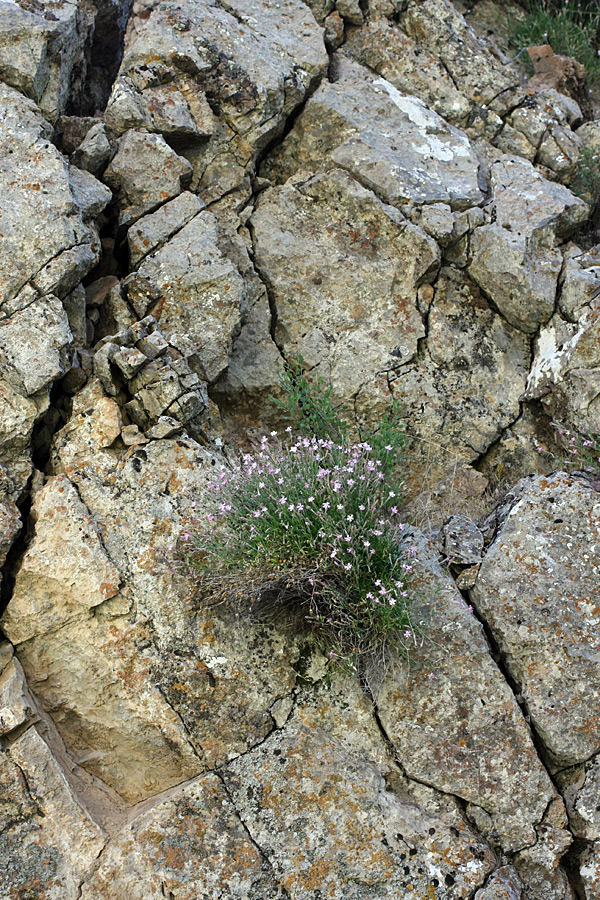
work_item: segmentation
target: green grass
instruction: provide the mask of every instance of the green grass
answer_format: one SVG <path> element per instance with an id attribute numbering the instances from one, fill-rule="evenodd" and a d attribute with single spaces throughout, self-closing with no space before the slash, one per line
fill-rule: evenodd
<path id="1" fill-rule="evenodd" d="M 549 43 L 555 53 L 575 58 L 584 65 L 590 82 L 598 83 L 600 79 L 600 58 L 598 54 L 598 30 L 600 26 L 600 10 L 596 2 L 592 3 L 578 0 L 529 0 L 527 17 L 515 26 L 510 42 L 518 50 L 531 46 Z"/>

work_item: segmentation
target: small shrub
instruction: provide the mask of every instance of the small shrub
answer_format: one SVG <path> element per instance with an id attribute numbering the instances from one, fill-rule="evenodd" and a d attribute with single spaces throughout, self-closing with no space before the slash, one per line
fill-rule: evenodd
<path id="1" fill-rule="evenodd" d="M 571 182 L 570 186 L 574 193 L 590 205 L 592 217 L 600 202 L 600 158 L 597 152 L 588 147 L 582 147 L 575 175 Z"/>
<path id="2" fill-rule="evenodd" d="M 574 432 L 558 423 L 551 422 L 550 426 L 555 429 L 559 444 L 566 455 L 566 467 L 570 469 L 588 470 L 595 475 L 600 475 L 600 433 L 591 432 L 582 435 Z"/>
<path id="3" fill-rule="evenodd" d="M 254 610 L 295 614 L 308 624 L 322 649 L 334 660 L 357 661 L 360 656 L 386 658 L 390 649 L 401 651 L 416 640 L 416 628 L 410 617 L 411 581 L 415 551 L 399 512 L 402 485 L 400 459 L 405 442 L 396 405 L 369 439 L 350 444 L 346 438 L 348 426 L 331 404 L 331 390 L 320 380 L 309 386 L 299 357 L 280 377 L 286 401 L 278 403 L 305 433 L 293 439 L 291 424 L 283 444 L 275 432 L 263 437 L 256 452 L 245 454 L 229 469 L 222 469 L 214 486 L 215 504 L 203 523 L 183 535 L 188 565 L 197 573 L 199 593 L 210 602 L 252 603 Z"/>
<path id="4" fill-rule="evenodd" d="M 600 61 L 596 45 L 598 29 L 600 25 L 600 11 L 596 3 L 590 3 L 583 0 L 528 0 L 528 16 L 516 25 L 511 38 L 512 45 L 518 50 L 531 46 L 549 43 L 555 53 L 576 58 L 583 64 L 590 80 L 595 81 L 600 80 Z"/>
<path id="5" fill-rule="evenodd" d="M 245 454 L 232 471 L 222 470 L 215 488 L 217 503 L 207 518 L 206 527 L 188 534 L 188 561 L 200 576 L 200 590 L 209 598 L 250 599 L 264 608 L 294 607 L 312 626 L 320 642 L 332 658 L 356 657 L 363 653 L 384 653 L 392 646 L 399 650 L 414 634 L 409 612 L 410 580 L 416 550 L 404 537 L 405 525 L 400 521 L 395 477 L 390 479 L 392 444 L 379 456 L 367 442 L 351 445 L 336 444 L 331 440 L 301 437 L 283 447 L 264 437 L 256 454 Z"/>

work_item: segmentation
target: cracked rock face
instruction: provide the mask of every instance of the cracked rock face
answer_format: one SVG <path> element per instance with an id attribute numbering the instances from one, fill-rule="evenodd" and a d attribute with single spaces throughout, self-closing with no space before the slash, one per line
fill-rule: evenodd
<path id="1" fill-rule="evenodd" d="M 14 900 L 324 900 L 596 900 L 600 895 L 600 761 L 598 633 L 600 510 L 597 472 L 551 473 L 567 431 L 600 431 L 600 248 L 580 245 L 590 210 L 570 189 L 581 147 L 595 148 L 598 129 L 580 85 L 576 100 L 537 78 L 523 90 L 521 72 L 476 24 L 520 15 L 512 0 L 482 0 L 463 14 L 448 0 L 77 0 L 0 0 L 0 896 Z M 214 508 L 214 477 L 259 435 L 288 425 L 272 398 L 282 399 L 281 366 L 301 354 L 309 382 L 322 378 L 357 436 L 379 424 L 395 399 L 411 442 L 404 478 L 413 557 L 407 655 L 341 672 L 317 648 L 307 629 L 227 601 L 207 605 L 182 562 L 189 532 Z"/>

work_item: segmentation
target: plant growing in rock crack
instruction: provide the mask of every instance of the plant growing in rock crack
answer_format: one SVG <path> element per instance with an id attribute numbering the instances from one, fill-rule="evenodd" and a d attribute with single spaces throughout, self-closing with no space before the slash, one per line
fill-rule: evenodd
<path id="1" fill-rule="evenodd" d="M 550 426 L 555 429 L 558 442 L 565 454 L 562 461 L 566 468 L 588 471 L 595 476 L 600 475 L 600 432 L 592 432 L 579 434 L 565 427 L 559 423 L 551 422 Z"/>
<path id="2" fill-rule="evenodd" d="M 528 16 L 516 25 L 511 38 L 512 45 L 518 50 L 534 45 L 550 44 L 555 53 L 577 58 L 584 66 L 590 80 L 596 81 L 600 80 L 600 60 L 598 56 L 598 39 L 600 35 L 600 11 L 596 0 L 527 0 Z"/>
<path id="3" fill-rule="evenodd" d="M 293 439 L 291 425 L 282 444 L 275 432 L 263 437 L 255 452 L 244 454 L 230 470 L 222 469 L 213 487 L 216 501 L 204 520 L 183 535 L 187 562 L 197 576 L 199 594 L 210 602 L 233 601 L 272 613 L 285 610 L 308 623 L 321 649 L 333 660 L 345 660 L 356 664 L 361 656 L 386 660 L 390 650 L 401 651 L 416 640 L 416 628 L 410 616 L 411 578 L 416 550 L 406 535 L 406 525 L 400 520 L 399 497 L 402 488 L 397 455 L 405 440 L 394 408 L 377 434 L 353 444 L 344 438 L 347 426 L 331 406 L 329 390 L 321 383 L 307 389 L 300 362 L 289 370 L 295 380 L 288 408 L 295 417 L 301 408 L 305 432 L 311 424 L 339 437 L 305 434 Z"/>
<path id="4" fill-rule="evenodd" d="M 589 147 L 582 147 L 580 153 L 575 175 L 572 180 L 570 186 L 574 193 L 586 202 L 591 208 L 590 218 L 594 218 L 600 206 L 600 155 Z"/>

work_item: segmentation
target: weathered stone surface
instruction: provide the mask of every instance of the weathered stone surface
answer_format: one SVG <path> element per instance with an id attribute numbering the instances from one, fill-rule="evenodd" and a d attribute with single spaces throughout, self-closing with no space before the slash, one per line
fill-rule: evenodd
<path id="1" fill-rule="evenodd" d="M 586 84 L 586 73 L 583 64 L 572 57 L 555 54 L 552 48 L 549 44 L 528 47 L 527 52 L 533 66 L 534 74 L 526 86 L 532 91 L 553 89 L 562 94 L 572 98 L 577 102 L 587 117 L 591 115 L 591 106 Z"/>
<path id="2" fill-rule="evenodd" d="M 31 460 L 31 437 L 38 417 L 48 409 L 50 385 L 68 371 L 68 351 L 72 338 L 65 311 L 56 297 L 48 296 L 36 301 L 0 320 L 0 464 L 4 467 L 11 485 L 8 491 L 9 497 L 16 501 L 21 498 L 32 469 Z"/>
<path id="3" fill-rule="evenodd" d="M 136 267 L 143 258 L 154 251 L 168 240 L 191 220 L 194 216 L 204 208 L 204 203 L 196 196 L 187 191 L 162 206 L 154 213 L 139 219 L 129 230 L 127 236 L 131 266 Z"/>
<path id="4" fill-rule="evenodd" d="M 541 821 L 549 801 L 555 796 L 554 788 L 536 753 L 528 728 L 510 689 L 490 656 L 483 630 L 468 608 L 450 579 L 443 576 L 426 547 L 417 545 L 419 562 L 413 587 L 416 597 L 410 609 L 415 621 L 427 622 L 427 640 L 423 648 L 410 651 L 416 657 L 412 664 L 398 662 L 385 677 L 376 697 L 380 720 L 407 776 L 464 799 L 479 830 L 494 844 L 513 852 L 529 845 L 535 838 L 535 826 Z"/>
<path id="5" fill-rule="evenodd" d="M 596 842 L 583 852 L 580 861 L 580 873 L 583 884 L 585 900 L 592 900 L 600 894 L 600 842 Z"/>
<path id="6" fill-rule="evenodd" d="M 50 480 L 36 496 L 33 511 L 36 522 L 36 539 L 25 554 L 18 573 L 11 602 L 1 621 L 3 631 L 13 643 L 21 643 L 35 636 L 57 628 L 84 611 L 104 602 L 118 593 L 121 580 L 119 573 L 106 554 L 96 525 L 79 498 L 76 490 L 66 477 L 59 476 Z M 57 539 L 62 552 L 56 553 Z"/>
<path id="7" fill-rule="evenodd" d="M 284 4 L 270 0 L 235 0 L 221 6 L 200 0 L 193 0 L 183 9 L 174 2 L 156 5 L 126 48 L 117 82 L 107 110 L 107 123 L 118 132 L 141 127 L 187 141 L 186 154 L 194 164 L 194 184 L 207 202 L 242 184 L 258 153 L 280 133 L 288 116 L 325 72 L 328 62 L 321 31 L 308 8 L 298 0 L 285 0 Z"/>
<path id="8" fill-rule="evenodd" d="M 120 833 L 116 835 L 103 855 L 101 864 L 90 880 L 82 886 L 81 900 L 117 900 L 126 894 L 132 900 L 140 900 L 169 895 L 180 900 L 193 900 L 200 896 L 257 900 L 277 900 L 284 895 L 275 880 L 268 864 L 250 838 L 218 776 L 211 774 L 194 781 L 136 818 Z"/>
<path id="9" fill-rule="evenodd" d="M 596 756 L 583 765 L 560 771 L 556 777 L 557 783 L 565 801 L 569 817 L 569 826 L 575 837 L 583 838 L 589 841 L 600 840 L 600 812 L 598 800 L 600 793 L 600 759 Z"/>
<path id="10" fill-rule="evenodd" d="M 288 896 L 313 899 L 324 894 L 333 898 L 362 898 L 366 896 L 417 895 L 450 898 L 466 897 L 482 884 L 493 865 L 493 855 L 482 840 L 469 828 L 454 802 L 402 779 L 398 774 L 386 782 L 372 761 L 348 750 L 340 741 L 320 729 L 309 729 L 294 718 L 281 730 L 270 737 L 259 747 L 230 764 L 222 772 L 225 785 L 254 841 L 261 847 Z"/>
<path id="11" fill-rule="evenodd" d="M 600 502 L 598 493 L 584 480 L 558 473 L 547 478 L 537 477 L 523 483 L 520 497 L 510 511 L 497 537 L 484 558 L 476 585 L 471 594 L 474 604 L 489 625 L 505 657 L 508 670 L 519 687 L 531 717 L 531 722 L 551 759 L 560 767 L 582 762 L 597 752 L 600 746 L 600 731 L 597 716 L 598 695 L 600 691 L 598 633 L 598 594 L 600 559 L 597 548 L 600 526 Z"/>
<path id="12" fill-rule="evenodd" d="M 493 223 L 476 229 L 471 238 L 472 261 L 469 267 L 470 274 L 497 307 L 510 324 L 529 333 L 535 332 L 539 325 L 548 321 L 554 310 L 557 282 L 562 262 L 561 254 L 555 248 L 557 241 L 568 236 L 587 216 L 587 206 L 565 188 L 547 181 L 527 161 L 514 158 L 506 158 L 493 164 L 491 172 Z"/>
<path id="13" fill-rule="evenodd" d="M 246 292 L 244 283 L 236 268 L 221 252 L 218 245 L 219 231 L 216 219 L 211 213 L 204 211 L 195 216 L 160 249 L 143 260 L 128 288 L 129 295 L 139 284 L 141 294 L 147 283 L 160 297 L 157 304 L 145 309 L 138 305 L 138 313 L 151 312 L 156 318 L 165 337 L 187 357 L 191 365 L 206 382 L 213 382 L 226 368 L 233 338 L 239 327 L 241 314 Z"/>
<path id="14" fill-rule="evenodd" d="M 6 559 L 7 554 L 14 540 L 20 532 L 22 523 L 18 508 L 14 502 L 8 498 L 0 501 L 0 568 L 2 567 Z"/>
<path id="15" fill-rule="evenodd" d="M 339 61 L 339 79 L 334 83 L 323 83 L 307 104 L 291 132 L 261 170 L 270 178 L 282 183 L 297 170 L 313 172 L 336 166 L 344 168 L 366 187 L 374 191 L 383 201 L 404 209 L 416 204 L 449 203 L 453 209 L 463 209 L 481 202 L 483 197 L 478 184 L 478 161 L 465 134 L 447 123 L 420 100 L 405 95 L 383 78 L 376 79 L 363 67 L 343 57 Z"/>
<path id="16" fill-rule="evenodd" d="M 82 26 L 82 17 L 77 5 L 71 2 L 57 2 L 45 8 L 43 4 L 18 4 L 9 0 L 0 3 L 0 78 L 9 85 L 24 93 L 38 104 L 45 115 L 53 120 L 63 111 L 69 99 L 69 90 L 74 64 L 81 63 L 85 32 Z"/>
<path id="17" fill-rule="evenodd" d="M 119 209 L 119 225 L 127 227 L 146 213 L 151 212 L 164 202 L 176 196 L 189 184 L 192 174 L 192 169 L 188 161 L 174 152 L 161 135 L 131 131 L 119 139 L 117 152 L 104 174 L 104 179 L 115 193 L 115 200 Z"/>
<path id="18" fill-rule="evenodd" d="M 401 92 L 420 99 L 451 124 L 462 126 L 467 124 L 472 103 L 456 86 L 447 70 L 438 58 L 399 28 L 397 24 L 386 19 L 379 19 L 353 31 L 344 45 L 344 53 L 349 55 L 362 65 L 376 72 Z"/>
<path id="19" fill-rule="evenodd" d="M 271 301 L 276 311 L 274 338 L 281 350 L 295 358 L 300 353 L 309 369 L 325 375 L 332 385 L 334 402 L 348 401 L 362 391 L 367 395 L 365 415 L 379 416 L 388 399 L 378 392 L 375 377 L 416 355 L 417 343 L 425 334 L 416 301 L 417 286 L 435 276 L 440 253 L 432 240 L 340 169 L 295 187 L 292 183 L 264 192 L 251 219 L 257 267 L 270 286 Z"/>
<path id="20" fill-rule="evenodd" d="M 5 85 L 0 84 L 0 154 L 2 158 L 0 173 L 3 189 L 0 247 L 0 308 L 7 314 L 30 302 L 27 294 L 21 302 L 16 297 L 29 282 L 43 293 L 55 293 L 62 297 L 70 291 L 98 260 L 99 246 L 97 234 L 84 220 L 88 217 L 86 208 L 81 209 L 71 189 L 69 165 L 49 141 L 50 129 L 33 103 Z M 109 199 L 106 190 L 97 184 L 98 191 L 104 192 L 105 206 Z"/>
<path id="21" fill-rule="evenodd" d="M 269 710 L 274 703 L 291 692 L 296 676 L 291 664 L 298 653 L 278 631 L 233 615 L 224 618 L 211 609 L 193 607 L 190 584 L 169 572 L 172 547 L 185 523 L 204 510 L 213 457 L 189 439 L 162 439 L 129 449 L 110 449 L 121 429 L 118 405 L 93 382 L 74 398 L 73 417 L 57 439 L 53 464 L 60 473 L 44 492 L 55 527 L 44 534 L 42 520 L 28 552 L 47 571 L 76 564 L 62 537 L 65 529 L 77 530 L 78 523 L 60 497 L 50 508 L 50 490 L 68 480 L 76 485 L 86 512 L 97 524 L 105 550 L 124 583 L 121 592 L 97 607 L 61 622 L 49 621 L 46 633 L 38 633 L 16 647 L 31 688 L 53 719 L 74 761 L 112 787 L 129 803 L 137 802 L 213 768 L 264 739 L 274 725 Z M 85 577 L 102 593 L 104 558 L 90 561 Z M 6 615 L 10 617 L 23 596 L 17 588 Z"/>
<path id="22" fill-rule="evenodd" d="M 22 668 L 17 659 L 13 657 L 0 671 L 0 737 L 8 734 L 31 719 L 33 715 L 32 703 L 26 687 Z M 9 648 L 12 654 L 12 647 L 4 643 L 3 648 Z"/>
<path id="23" fill-rule="evenodd" d="M 99 175 L 104 169 L 109 161 L 111 154 L 111 148 L 104 123 L 100 122 L 92 126 L 74 152 L 71 161 L 74 165 L 95 175 Z"/>
<path id="24" fill-rule="evenodd" d="M 559 310 L 545 327 L 541 329 L 535 343 L 535 355 L 527 384 L 526 398 L 541 400 L 548 413 L 561 424 L 581 432 L 596 431 L 600 424 L 600 272 L 599 259 L 580 255 L 567 258 L 562 279 L 563 283 L 559 301 Z"/>
<path id="25" fill-rule="evenodd" d="M 520 80 L 517 72 L 502 65 L 495 55 L 477 37 L 462 15 L 457 11 L 449 0 L 409 0 L 406 11 L 399 19 L 401 27 L 425 49 L 439 61 L 450 75 L 454 85 L 478 107 L 480 107 L 484 124 L 488 112 L 500 116 L 517 105 L 523 96 L 519 86 Z"/>
<path id="26" fill-rule="evenodd" d="M 428 317 L 428 333 L 422 353 L 406 366 L 400 366 L 389 380 L 393 395 L 402 404 L 408 434 L 413 438 L 413 489 L 432 491 L 439 480 L 454 471 L 457 465 L 472 462 L 498 438 L 504 428 L 519 416 L 519 399 L 524 390 L 529 364 L 529 343 L 526 337 L 510 326 L 490 308 L 481 292 L 467 277 L 451 268 L 444 268 L 437 281 Z M 490 392 L 490 377 L 493 378 L 493 393 Z M 454 511 L 450 504 L 446 516 Z"/>
<path id="27" fill-rule="evenodd" d="M 79 803 L 57 761 L 34 727 L 29 729 L 0 754 L 0 783 L 2 787 L 0 803 L 0 893 L 7 898 L 35 897 L 41 900 L 75 900 L 79 895 L 79 885 L 92 868 L 105 843 L 105 835 Z"/>
<path id="28" fill-rule="evenodd" d="M 486 885 L 475 894 L 475 900 L 522 900 L 523 895 L 522 890 L 523 886 L 515 869 L 511 866 L 504 866 L 493 873 Z"/>

